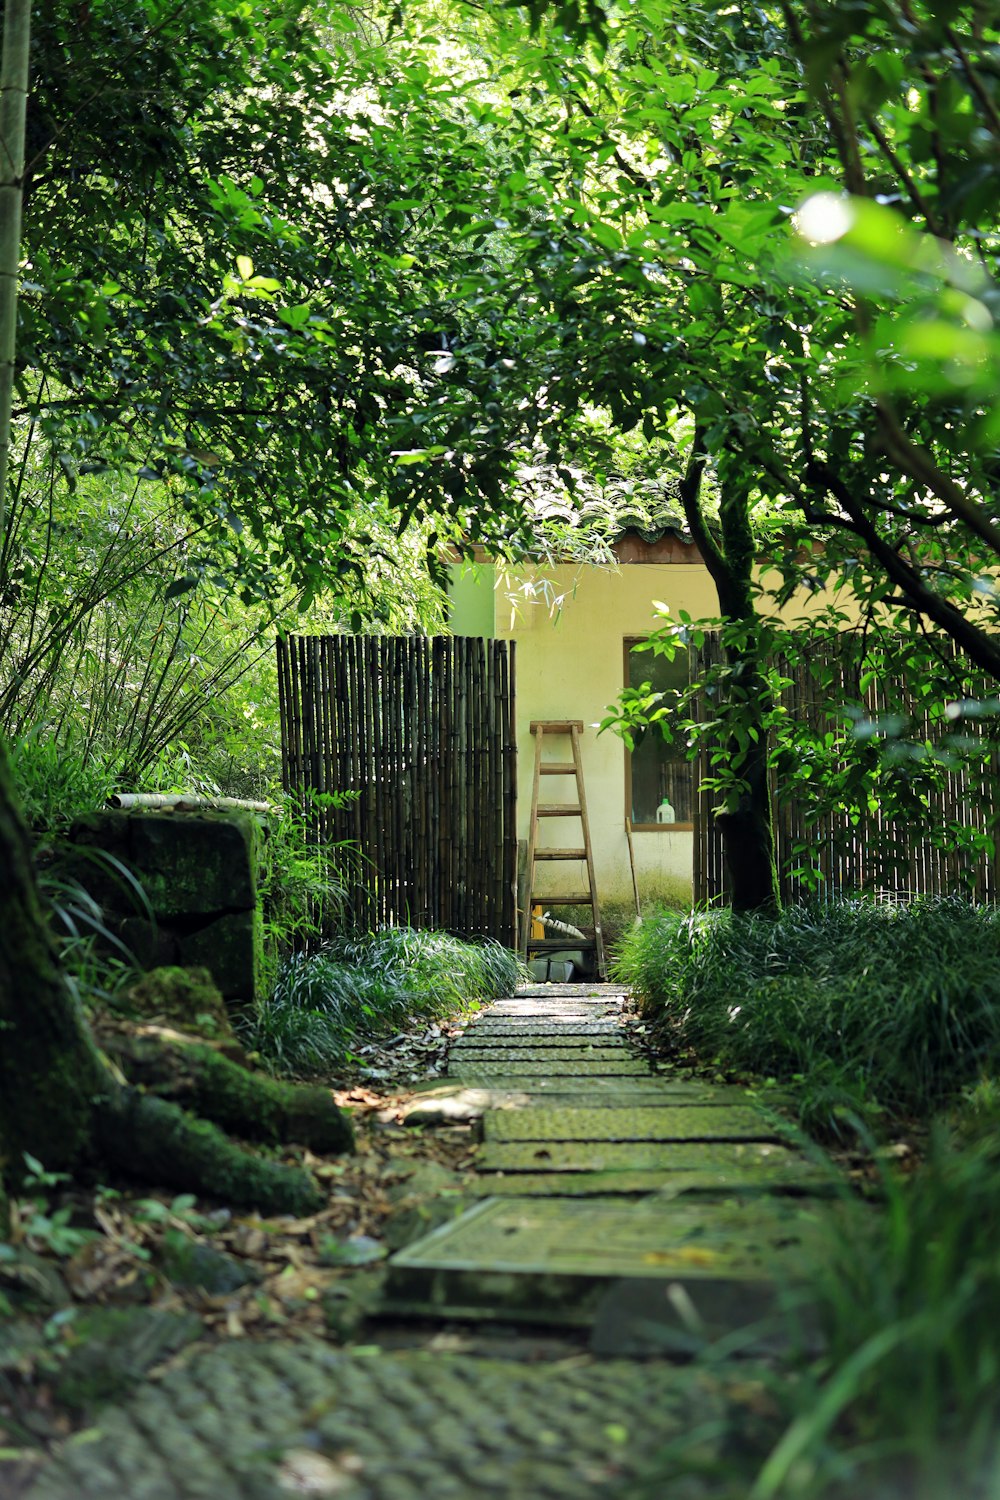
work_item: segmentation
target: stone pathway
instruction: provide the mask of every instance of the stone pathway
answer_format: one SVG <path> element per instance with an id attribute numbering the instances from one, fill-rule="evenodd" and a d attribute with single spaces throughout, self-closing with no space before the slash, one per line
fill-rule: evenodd
<path id="1" fill-rule="evenodd" d="M 766 1356 L 785 1338 L 776 1307 L 798 1274 L 817 1224 L 816 1199 L 828 1182 L 824 1169 L 790 1144 L 785 1127 L 741 1093 L 657 1072 L 629 1049 L 622 1021 L 623 993 L 611 985 L 531 987 L 481 1013 L 453 1048 L 448 1081 L 423 1093 L 410 1120 L 483 1118 L 474 1200 L 459 1216 L 393 1255 L 389 1263 L 384 1315 L 396 1320 L 548 1329 L 557 1350 L 535 1363 L 454 1353 L 381 1347 L 376 1324 L 369 1345 L 341 1350 L 322 1343 L 230 1343 L 196 1356 L 98 1417 L 36 1482 L 29 1500 L 267 1500 L 289 1494 L 331 1495 L 350 1500 L 579 1500 L 582 1496 L 689 1500 L 721 1493 L 708 1474 L 713 1458 L 733 1459 L 734 1434 L 761 1424 L 750 1364 L 696 1366 L 676 1361 L 707 1349 Z"/>
<path id="2" fill-rule="evenodd" d="M 814 1201 L 830 1183 L 826 1168 L 791 1145 L 788 1127 L 741 1091 L 683 1079 L 671 1072 L 656 1072 L 629 1048 L 622 1016 L 625 994 L 615 986 L 542 985 L 495 1005 L 474 1021 L 452 1050 L 448 1074 L 462 1087 L 436 1100 L 445 1115 L 467 1103 L 483 1111 L 483 1143 L 476 1161 L 481 1203 L 392 1257 L 388 1304 L 400 1313 L 579 1327 L 590 1331 L 592 1347 L 604 1354 L 693 1353 L 722 1337 L 769 1351 L 773 1330 L 760 1328 L 800 1270 L 817 1225 Z"/>

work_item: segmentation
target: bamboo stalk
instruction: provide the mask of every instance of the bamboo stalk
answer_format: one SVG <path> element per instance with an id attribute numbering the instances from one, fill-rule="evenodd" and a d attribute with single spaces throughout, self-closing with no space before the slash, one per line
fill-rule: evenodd
<path id="1" fill-rule="evenodd" d="M 0 557 L 6 550 L 7 513 L 6 498 L 12 423 L 12 406 L 15 363 L 25 147 L 25 125 L 29 75 L 31 0 L 6 0 L 4 8 L 2 51 L 0 55 Z"/>

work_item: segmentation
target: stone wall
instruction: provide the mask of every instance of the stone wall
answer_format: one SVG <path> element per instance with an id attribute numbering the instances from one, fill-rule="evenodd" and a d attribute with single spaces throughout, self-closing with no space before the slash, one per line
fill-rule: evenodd
<path id="1" fill-rule="evenodd" d="M 262 921 L 257 898 L 257 876 L 262 824 L 250 813 L 107 811 L 87 816 L 72 827 L 65 872 L 100 903 L 109 929 L 122 939 L 143 969 L 166 965 L 205 966 L 228 1002 L 250 1002 L 258 996 L 261 979 Z"/>

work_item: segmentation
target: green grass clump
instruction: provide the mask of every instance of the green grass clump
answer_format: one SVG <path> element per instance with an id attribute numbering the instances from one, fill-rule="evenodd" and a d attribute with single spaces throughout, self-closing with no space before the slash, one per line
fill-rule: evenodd
<path id="1" fill-rule="evenodd" d="M 339 938 L 314 954 L 294 954 L 280 966 L 271 996 L 260 1005 L 244 1026 L 244 1038 L 277 1072 L 312 1076 L 343 1064 L 357 1045 L 392 1034 L 415 1019 L 440 1017 L 461 1012 L 481 1002 L 509 994 L 525 976 L 518 956 L 494 942 L 471 944 L 444 933 L 403 929 L 386 929 L 361 938 Z"/>
<path id="2" fill-rule="evenodd" d="M 729 912 L 664 913 L 637 926 L 625 939 L 615 976 L 628 983 L 662 1042 L 734 1071 L 771 1077 L 795 1087 L 804 1124 L 837 1131 L 846 1115 L 928 1118 L 989 1069 L 1000 1054 L 1000 910 L 955 897 L 892 905 L 850 898 L 787 908 L 777 919 Z"/>
<path id="3" fill-rule="evenodd" d="M 923 1168 L 910 1179 L 885 1178 L 885 1209 L 855 1203 L 849 1212 L 831 1220 L 822 1258 L 809 1285 L 809 1301 L 819 1317 L 826 1343 L 823 1357 L 782 1393 L 791 1421 L 748 1492 L 750 1500 L 775 1500 L 779 1497 L 898 1500 L 944 1500 L 996 1496 L 1000 1457 L 1000 1350 L 995 1333 L 1000 1320 L 1000 1138 L 994 1136 L 958 1150 L 943 1134 L 934 1138 Z"/>

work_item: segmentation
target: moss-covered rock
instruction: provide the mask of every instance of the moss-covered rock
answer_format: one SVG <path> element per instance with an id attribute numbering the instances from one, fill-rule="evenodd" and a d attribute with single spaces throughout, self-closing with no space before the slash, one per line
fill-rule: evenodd
<path id="1" fill-rule="evenodd" d="M 136 1383 L 152 1366 L 201 1335 L 202 1321 L 194 1314 L 147 1307 L 118 1308 L 97 1307 L 78 1311 L 72 1321 L 63 1326 L 65 1354 L 52 1382 L 57 1401 L 75 1410 L 87 1410 L 103 1402 L 130 1394 Z"/>
<path id="2" fill-rule="evenodd" d="M 209 970 L 204 967 L 164 966 L 152 970 L 128 991 L 129 1004 L 136 1014 L 149 1019 L 161 1019 L 175 1025 L 186 1032 L 211 1039 L 232 1040 L 234 1036 L 225 1001 Z"/>
<path id="3" fill-rule="evenodd" d="M 295 1143 L 326 1154 L 353 1151 L 353 1134 L 349 1117 L 338 1108 L 330 1092 L 322 1087 L 290 1084 L 250 1072 L 210 1045 L 194 1042 L 189 1045 L 140 1036 L 115 1038 L 114 1054 L 132 1082 L 153 1090 L 242 1138 L 275 1145 Z"/>
<path id="4" fill-rule="evenodd" d="M 258 1273 L 250 1266 L 213 1246 L 174 1229 L 165 1236 L 160 1256 L 160 1270 L 177 1287 L 201 1290 L 212 1296 L 223 1296 L 260 1279 Z"/>
<path id="5" fill-rule="evenodd" d="M 225 1203 L 251 1207 L 263 1213 L 303 1216 L 318 1211 L 325 1199 L 309 1173 L 252 1155 L 238 1147 L 212 1123 L 193 1117 L 173 1103 L 124 1088 L 112 1097 L 99 1101 L 95 1112 L 97 1141 L 103 1159 L 132 1177 L 220 1199 Z"/>

